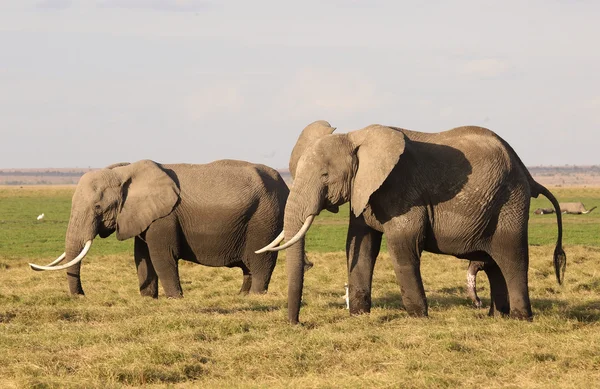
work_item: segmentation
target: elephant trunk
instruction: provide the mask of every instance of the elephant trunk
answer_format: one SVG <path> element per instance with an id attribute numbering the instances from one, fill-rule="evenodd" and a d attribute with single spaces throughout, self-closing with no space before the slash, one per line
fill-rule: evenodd
<path id="1" fill-rule="evenodd" d="M 93 225 L 96 223 L 81 223 L 77 217 L 72 215 L 67 232 L 65 241 L 66 251 L 65 249 L 66 256 L 65 260 L 70 261 L 79 256 L 87 242 L 93 240 L 96 235 L 95 231 L 83 232 L 90 229 L 83 226 Z M 81 261 L 80 261 L 75 264 L 66 270 L 69 290 L 72 295 L 84 295 L 80 277 Z"/>
<path id="2" fill-rule="evenodd" d="M 286 255 L 286 264 L 288 279 L 288 318 L 291 324 L 297 324 L 299 321 L 299 314 L 302 297 L 304 278 L 304 267 L 306 262 L 305 253 L 305 237 L 306 231 L 310 226 L 308 220 L 312 221 L 312 218 L 319 213 L 319 209 L 320 201 L 309 201 L 311 196 L 306 196 L 292 191 L 286 205 L 284 223 L 285 241 L 290 241 L 303 230 L 305 230 L 300 239 L 294 244 L 287 248 Z"/>

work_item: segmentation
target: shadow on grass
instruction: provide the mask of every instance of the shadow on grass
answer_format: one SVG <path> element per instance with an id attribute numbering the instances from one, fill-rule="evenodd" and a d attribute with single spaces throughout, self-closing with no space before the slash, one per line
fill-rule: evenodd
<path id="1" fill-rule="evenodd" d="M 267 312 L 278 311 L 282 309 L 282 307 L 277 305 L 252 305 L 254 306 L 237 307 L 233 308 L 217 307 L 209 307 L 201 308 L 194 310 L 198 313 L 211 314 L 215 313 L 218 314 L 231 314 L 243 312 Z"/>
<path id="2" fill-rule="evenodd" d="M 567 318 L 576 320 L 580 322 L 589 323 L 595 323 L 600 321 L 600 301 L 593 301 L 569 307 L 564 313 L 563 315 Z"/>
<path id="3" fill-rule="evenodd" d="M 429 293 L 427 296 L 428 307 L 436 307 L 436 309 L 447 309 L 459 306 L 472 306 L 471 301 L 466 296 L 462 297 L 457 294 L 460 292 L 451 292 L 457 295 L 441 295 L 437 293 Z M 400 292 L 396 293 L 390 293 L 385 296 L 377 297 L 372 300 L 372 307 L 382 307 L 396 309 L 404 309 Z M 465 288 L 457 287 L 455 288 L 443 288 L 449 290 L 463 290 Z"/>

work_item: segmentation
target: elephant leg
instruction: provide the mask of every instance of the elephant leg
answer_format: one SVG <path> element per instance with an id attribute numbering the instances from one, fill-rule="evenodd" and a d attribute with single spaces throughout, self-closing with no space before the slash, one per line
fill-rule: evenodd
<path id="1" fill-rule="evenodd" d="M 508 309 L 512 318 L 531 320 L 533 316 L 529 297 L 528 286 L 528 255 L 520 250 L 514 250 L 516 252 L 497 255 L 495 257 L 504 280 L 509 302 Z M 506 311 L 506 307 L 502 312 Z"/>
<path id="2" fill-rule="evenodd" d="M 277 256 L 277 252 L 265 252 L 267 253 L 254 254 L 249 264 L 252 280 L 251 282 L 250 293 L 255 293 L 259 294 L 267 292 L 273 270 L 276 264 Z"/>
<path id="3" fill-rule="evenodd" d="M 490 288 L 490 303 L 489 316 L 504 316 L 509 314 L 510 308 L 507 284 L 503 275 L 499 267 L 495 261 L 489 261 L 484 268 L 484 270 L 489 280 Z"/>
<path id="4" fill-rule="evenodd" d="M 158 298 L 158 277 L 150 259 L 150 256 L 147 244 L 143 240 L 138 237 L 135 237 L 134 246 L 134 258 L 138 274 L 140 295 L 154 298 Z"/>
<path id="5" fill-rule="evenodd" d="M 420 271 L 420 259 L 421 251 L 417 239 L 409 239 L 406 237 L 390 237 L 388 240 L 388 249 L 392 258 L 392 262 L 398 283 L 401 289 L 402 301 L 408 314 L 415 317 L 428 316 L 428 306 L 425 294 Z"/>
<path id="6" fill-rule="evenodd" d="M 242 294 L 248 294 L 250 290 L 252 283 L 252 278 L 251 274 L 249 270 L 246 266 L 245 264 L 241 263 L 240 266 L 243 272 L 243 282 L 239 293 Z"/>
<path id="7" fill-rule="evenodd" d="M 176 222 L 171 218 L 162 218 L 152 223 L 145 234 L 145 240 L 147 243 L 151 261 L 165 294 L 169 298 L 179 298 L 183 297 L 178 270 L 178 260 L 180 257 L 180 244 L 177 233 L 178 229 Z"/>
<path id="8" fill-rule="evenodd" d="M 484 252 L 480 252 L 470 258 L 470 262 L 467 274 L 467 286 L 469 296 L 477 307 L 481 308 L 481 302 L 476 293 L 476 283 L 475 279 L 478 272 L 482 270 L 484 271 L 488 279 L 490 287 L 490 303 L 489 316 L 501 316 L 508 315 L 510 310 L 509 298 L 507 286 L 505 279 L 498 265 L 490 255 Z"/>
<path id="9" fill-rule="evenodd" d="M 168 298 L 181 298 L 183 295 L 178 272 L 178 265 L 177 260 L 169 248 L 159 247 L 155 247 L 150 244 L 149 247 L 151 262 L 154 268 L 165 293 Z"/>
<path id="10" fill-rule="evenodd" d="M 467 272 L 467 293 L 473 304 L 477 308 L 481 308 L 482 304 L 481 300 L 477 294 L 476 288 L 477 284 L 476 279 L 477 273 L 485 268 L 485 262 L 476 260 L 470 260 Z"/>
<path id="11" fill-rule="evenodd" d="M 350 222 L 347 237 L 346 249 L 348 270 L 349 304 L 350 314 L 358 314 L 370 312 L 371 306 L 371 293 L 373 272 L 376 260 L 380 250 L 382 237 L 382 233 L 367 226 L 362 215 L 356 218 L 351 211 L 350 216 Z"/>

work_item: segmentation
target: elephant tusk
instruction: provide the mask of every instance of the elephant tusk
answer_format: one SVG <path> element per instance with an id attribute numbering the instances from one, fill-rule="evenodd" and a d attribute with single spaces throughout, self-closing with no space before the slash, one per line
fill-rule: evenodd
<path id="1" fill-rule="evenodd" d="M 310 227 L 315 217 L 315 215 L 308 216 L 300 230 L 296 234 L 292 239 L 280 246 L 268 249 L 268 251 L 278 251 L 283 250 L 293 245 L 303 238 L 306 233 Z"/>
<path id="2" fill-rule="evenodd" d="M 78 256 L 69 262 L 63 265 L 57 266 L 42 266 L 30 263 L 29 264 L 32 269 L 36 271 L 49 270 L 60 270 L 68 268 L 78 263 L 85 257 L 89 250 L 92 244 L 92 240 L 88 240 L 85 244 L 83 249 Z M 57 262 L 56 260 L 52 263 Z"/>
<path id="3" fill-rule="evenodd" d="M 46 266 L 50 267 L 55 265 L 61 262 L 66 256 L 66 252 L 63 252 L 56 260 L 47 265 Z"/>
<path id="4" fill-rule="evenodd" d="M 284 231 L 282 229 L 282 232 L 270 243 L 266 246 L 259 250 L 255 251 L 256 255 L 257 254 L 263 253 L 276 246 L 284 239 L 285 235 Z"/>

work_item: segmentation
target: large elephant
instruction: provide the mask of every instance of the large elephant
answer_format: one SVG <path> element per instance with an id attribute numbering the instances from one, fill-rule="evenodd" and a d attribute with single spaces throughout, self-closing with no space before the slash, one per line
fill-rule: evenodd
<path id="1" fill-rule="evenodd" d="M 285 210 L 284 225 L 286 244 L 264 250 L 295 249 L 287 257 L 288 281 L 288 317 L 291 323 L 298 323 L 303 284 L 303 251 L 295 247 L 304 245 L 301 240 L 315 217 L 324 209 L 334 210 L 340 205 L 350 201 L 351 211 L 346 245 L 350 304 L 350 314 L 370 312 L 373 268 L 380 249 L 382 235 L 385 234 L 397 279 L 401 289 L 403 305 L 410 315 L 424 316 L 429 313 L 420 271 L 420 255 L 423 250 L 486 263 L 491 286 L 491 314 L 499 313 L 527 319 L 532 317 L 528 288 L 528 250 L 527 227 L 530 198 L 543 194 L 558 208 L 558 202 L 547 189 L 534 181 L 512 148 L 492 131 L 478 127 L 462 127 L 439 133 L 424 133 L 377 125 L 344 134 L 333 134 L 334 129 L 326 121 L 318 121 L 305 128 L 292 151 L 290 169 L 294 182 Z M 558 238 L 554 254 L 554 266 L 558 282 L 562 282 L 566 261 L 562 245 L 562 223 L 558 216 Z"/>
<path id="2" fill-rule="evenodd" d="M 160 164 L 146 159 L 133 163 L 115 164 L 103 169 L 87 173 L 81 179 L 73 196 L 71 213 L 66 238 L 66 252 L 48 266 L 31 265 L 35 270 L 50 270 L 67 269 L 68 283 L 71 294 L 84 295 L 80 277 L 80 263 L 97 235 L 105 239 L 114 232 L 119 240 L 134 238 L 134 257 L 137 268 L 141 295 L 157 298 L 159 280 L 167 297 L 175 298 L 183 296 L 178 273 L 178 258 L 209 266 L 240 267 L 243 272 L 242 292 L 266 292 L 278 256 L 272 252 L 256 254 L 254 249 L 274 240 L 283 226 L 283 213 L 289 190 L 278 172 L 267 166 L 232 160 L 225 160 L 204 164 Z M 64 265 L 56 265 L 63 259 L 70 261 Z"/>

